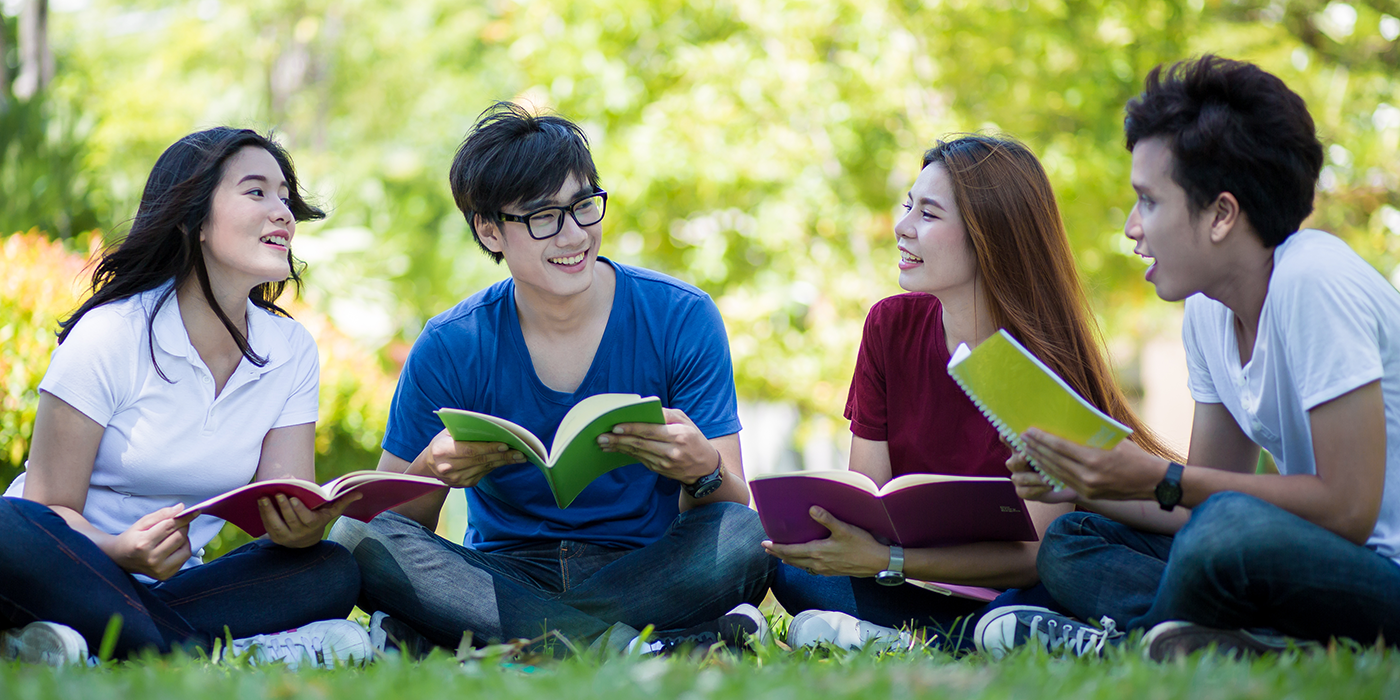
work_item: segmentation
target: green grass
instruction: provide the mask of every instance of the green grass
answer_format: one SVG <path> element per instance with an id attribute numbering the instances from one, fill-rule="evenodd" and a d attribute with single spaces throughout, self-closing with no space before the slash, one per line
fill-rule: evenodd
<path id="1" fill-rule="evenodd" d="M 958 659 L 929 650 L 878 656 L 868 653 L 788 652 L 771 645 L 740 658 L 722 653 L 687 659 L 645 660 L 583 656 L 562 661 L 504 657 L 487 652 L 463 662 L 440 652 L 418 663 L 386 658 L 365 668 L 292 672 L 276 666 L 253 668 L 236 662 L 220 664 L 186 656 L 150 657 L 92 668 L 55 669 L 0 663 L 0 699 L 136 698 L 158 700 L 325 698 L 339 700 L 370 699 L 559 700 L 585 697 L 603 700 L 758 698 L 781 700 L 952 698 L 959 700 L 1060 697 L 1078 700 L 1140 698 L 1373 698 L 1400 697 L 1400 653 L 1337 647 L 1319 653 L 1289 653 L 1243 663 L 1205 654 L 1169 664 L 1147 663 L 1131 648 L 1115 649 L 1104 659 L 1054 659 L 1026 650 L 994 663 L 977 656 Z"/>

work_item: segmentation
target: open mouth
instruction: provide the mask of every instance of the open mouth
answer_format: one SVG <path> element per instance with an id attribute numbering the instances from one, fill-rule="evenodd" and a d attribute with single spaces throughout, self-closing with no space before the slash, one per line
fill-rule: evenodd
<path id="1" fill-rule="evenodd" d="M 923 259 L 913 255 L 907 251 L 901 248 L 899 249 L 900 255 L 901 262 L 920 263 L 924 262 Z"/>
<path id="2" fill-rule="evenodd" d="M 586 257 L 587 251 L 583 251 L 574 255 L 565 257 L 556 257 L 547 259 L 550 263 L 563 266 L 570 266 L 575 265 L 583 261 Z"/>
<path id="3" fill-rule="evenodd" d="M 289 247 L 289 239 L 287 236 L 278 234 L 273 234 L 259 238 L 262 243 L 271 245 L 285 249 Z"/>

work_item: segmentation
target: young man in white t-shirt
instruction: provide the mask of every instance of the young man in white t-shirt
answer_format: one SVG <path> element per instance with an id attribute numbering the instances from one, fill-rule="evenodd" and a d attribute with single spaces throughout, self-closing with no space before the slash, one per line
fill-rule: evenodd
<path id="1" fill-rule="evenodd" d="M 1183 335 L 1196 407 L 1187 467 L 1147 454 L 1127 440 L 1111 451 L 1085 448 L 1033 429 L 1024 436 L 1037 466 L 1069 487 L 1056 492 L 1019 457 L 1010 463 L 1022 496 L 1045 501 L 1073 500 L 1082 508 L 1052 523 L 1041 546 L 1037 564 L 1043 583 L 1060 603 L 1081 619 L 1101 621 L 1101 629 L 1039 609 L 1007 609 L 983 617 L 976 634 L 978 644 L 994 656 L 1024 642 L 1081 653 L 1100 649 L 1127 630 L 1144 629 L 1147 654 L 1159 660 L 1211 645 L 1237 654 L 1283 648 L 1286 634 L 1299 642 L 1344 637 L 1368 644 L 1400 636 L 1400 293 L 1339 239 L 1321 231 L 1297 230 L 1310 211 L 1324 154 L 1303 101 L 1277 78 L 1250 64 L 1208 56 L 1151 72 L 1144 92 L 1128 104 L 1125 128 L 1138 200 L 1125 226 L 1138 254 L 1154 262 L 1145 275 L 1165 301 L 1187 300 Z M 1274 455 L 1280 475 L 1255 475 L 1261 446 Z"/>

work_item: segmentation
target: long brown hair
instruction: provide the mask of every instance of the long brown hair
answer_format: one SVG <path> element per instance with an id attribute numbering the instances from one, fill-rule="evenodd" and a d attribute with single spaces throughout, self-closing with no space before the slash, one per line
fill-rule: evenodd
<path id="1" fill-rule="evenodd" d="M 954 198 L 975 255 L 978 277 L 985 286 L 992 322 L 1006 330 L 1097 407 L 1133 429 L 1133 441 L 1150 453 L 1179 462 L 1181 457 L 1137 417 L 1117 383 L 1102 349 L 1102 340 L 1075 267 L 1073 257 L 1051 185 L 1039 161 L 1023 143 L 1007 137 L 967 135 L 939 143 L 924 154 L 923 167 L 936 163 L 946 169 L 952 184 Z"/>

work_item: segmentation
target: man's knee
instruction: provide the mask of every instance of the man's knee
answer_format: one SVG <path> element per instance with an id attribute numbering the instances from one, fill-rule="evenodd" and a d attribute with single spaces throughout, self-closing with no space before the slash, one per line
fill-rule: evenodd
<path id="1" fill-rule="evenodd" d="M 369 534 L 368 524 L 348 517 L 340 517 L 333 525 L 326 539 L 343 547 L 350 553 L 354 553 L 358 546 Z"/>
<path id="2" fill-rule="evenodd" d="M 1068 560 L 1072 554 L 1086 545 L 1103 541 L 1103 536 L 1098 527 L 1105 518 L 1097 514 L 1085 512 L 1071 512 L 1057 518 L 1047 527 L 1038 549 L 1037 558 L 1037 568 L 1043 571 L 1047 568 L 1054 568 L 1057 564 Z"/>
<path id="3" fill-rule="evenodd" d="M 694 528 L 693 533 L 713 543 L 712 558 L 712 574 L 726 578 L 740 578 L 748 580 L 760 580 L 765 591 L 776 571 L 778 561 L 766 553 L 761 544 L 767 537 L 757 513 L 745 505 L 732 502 L 719 502 L 698 507 L 683 514 L 687 529 Z"/>
<path id="4" fill-rule="evenodd" d="M 1291 545 L 1278 535 L 1270 521 L 1283 513 L 1280 509 L 1254 497 L 1235 492 L 1221 492 L 1213 495 L 1194 509 L 1190 520 L 1176 536 L 1170 555 L 1171 568 L 1179 575 L 1205 576 L 1214 580 L 1223 567 L 1248 567 L 1250 558 L 1259 557 L 1272 558 Z"/>

